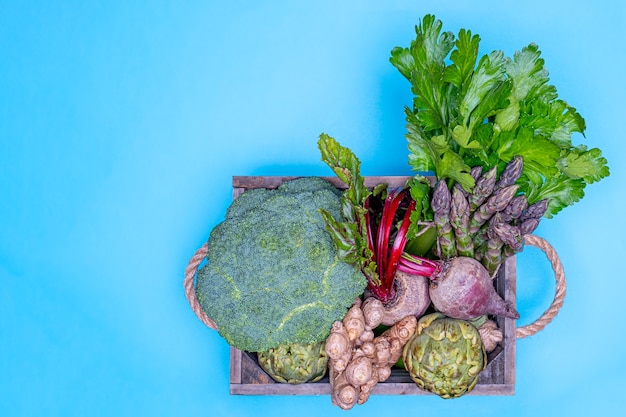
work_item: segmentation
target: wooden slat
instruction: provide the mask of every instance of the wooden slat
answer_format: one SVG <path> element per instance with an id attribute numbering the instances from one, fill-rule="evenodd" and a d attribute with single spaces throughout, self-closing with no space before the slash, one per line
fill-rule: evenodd
<path id="1" fill-rule="evenodd" d="M 503 329 L 505 337 L 504 343 L 505 355 L 505 377 L 504 384 L 514 386 L 516 381 L 515 363 L 516 359 L 516 321 L 512 319 L 505 319 Z M 502 297 L 516 307 L 516 257 L 514 256 L 507 259 L 504 265 L 505 278 L 501 280 L 504 291 Z"/>
<path id="2" fill-rule="evenodd" d="M 296 385 L 276 383 L 263 371 L 256 361 L 256 355 L 240 351 L 231 347 L 231 368 L 230 393 L 236 395 L 330 395 L 330 387 L 327 376 L 319 382 Z M 481 374 L 477 385 L 468 395 L 489 395 L 494 396 L 513 395 L 515 387 L 515 320 L 498 317 L 497 322 L 503 332 L 504 340 L 497 350 L 489 355 L 489 362 L 486 368 Z M 404 369 L 394 369 L 390 378 L 385 382 L 377 384 L 373 392 L 374 395 L 433 395 L 419 389 Z M 299 178 L 294 176 L 233 176 L 232 181 L 234 199 L 247 190 L 257 188 L 277 188 L 283 181 Z M 504 263 L 495 279 L 496 289 L 505 300 L 515 305 L 516 283 L 516 265 L 515 257 L 511 257 Z M 365 186 L 372 187 L 381 183 L 386 183 L 393 187 L 402 187 L 410 177 L 406 176 L 365 176 Z M 323 177 L 341 190 L 347 187 L 335 177 Z"/>
<path id="3" fill-rule="evenodd" d="M 327 381 L 323 383 L 312 383 L 295 385 L 287 384 L 231 384 L 230 391 L 231 395 L 253 395 L 274 396 L 297 395 L 315 396 L 322 395 L 330 395 L 330 385 Z M 371 395 L 426 395 L 430 396 L 434 394 L 420 389 L 415 383 L 394 383 L 385 382 L 377 384 Z M 507 396 L 514 395 L 515 389 L 514 385 L 508 384 L 478 384 L 473 390 L 465 395 L 470 396 Z"/>
<path id="4" fill-rule="evenodd" d="M 275 189 L 281 184 L 286 181 L 295 179 L 301 177 L 293 176 L 232 176 L 232 183 L 233 189 L 238 190 L 238 196 L 242 190 L 261 188 Z M 379 176 L 371 177 L 365 177 L 364 182 L 366 187 L 372 187 L 381 183 L 385 183 L 392 187 L 403 187 L 410 176 Z M 345 189 L 346 185 L 336 177 L 322 176 L 322 178 L 330 182 L 338 188 Z"/>
<path id="5" fill-rule="evenodd" d="M 241 358 L 242 352 L 235 348 L 231 346 L 230 353 L 230 384 L 242 384 L 242 379 Z"/>

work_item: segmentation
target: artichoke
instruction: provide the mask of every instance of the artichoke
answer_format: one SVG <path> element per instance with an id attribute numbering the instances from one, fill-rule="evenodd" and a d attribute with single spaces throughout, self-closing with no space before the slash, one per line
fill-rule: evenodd
<path id="1" fill-rule="evenodd" d="M 325 341 L 311 344 L 283 344 L 279 346 L 257 354 L 259 364 L 275 381 L 283 383 L 298 384 L 309 382 L 315 382 L 321 379 L 325 375 L 328 363 L 328 359 L 325 349 Z"/>
<path id="2" fill-rule="evenodd" d="M 416 331 L 406 344 L 403 351 L 403 358 L 404 364 L 411 377 L 420 388 L 438 395 L 443 398 L 454 398 L 459 397 L 473 389 L 477 383 L 479 374 L 485 367 L 487 363 L 487 358 L 480 335 L 476 327 L 469 322 L 463 320 L 450 318 L 440 313 L 434 313 L 423 317 L 419 320 Z"/>

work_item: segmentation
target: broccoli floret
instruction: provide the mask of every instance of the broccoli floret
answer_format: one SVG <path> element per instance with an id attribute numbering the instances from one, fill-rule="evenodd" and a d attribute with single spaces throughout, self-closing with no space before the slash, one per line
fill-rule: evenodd
<path id="1" fill-rule="evenodd" d="M 333 322 L 342 319 L 353 302 L 365 289 L 366 281 L 359 269 L 340 260 L 335 245 L 325 228 L 326 224 L 318 209 L 323 208 L 341 220 L 341 205 L 340 192 L 325 180 L 315 177 L 305 177 L 283 183 L 276 190 L 258 189 L 246 191 L 233 202 L 227 211 L 225 220 L 212 229 L 208 242 L 207 264 L 198 271 L 196 286 L 197 297 L 203 309 L 215 322 L 221 335 L 232 345 L 241 350 L 260 353 L 281 344 L 301 343 L 308 344 L 323 341 L 328 335 Z"/>

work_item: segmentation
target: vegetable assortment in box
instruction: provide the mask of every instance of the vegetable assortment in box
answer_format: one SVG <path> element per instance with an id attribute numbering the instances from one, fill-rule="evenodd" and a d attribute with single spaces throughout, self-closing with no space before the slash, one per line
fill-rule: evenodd
<path id="1" fill-rule="evenodd" d="M 371 394 L 436 394 L 443 398 L 456 398 L 469 393 L 503 395 L 513 394 L 515 339 L 536 333 L 554 318 L 564 300 L 564 270 L 552 246 L 533 234 L 542 219 L 552 217 L 584 196 L 584 187 L 609 175 L 608 165 L 600 150 L 572 143 L 573 133 L 584 134 L 584 118 L 557 94 L 550 82 L 538 47 L 532 43 L 508 59 L 500 50 L 479 57 L 479 36 L 463 29 L 456 34 L 442 31 L 442 22 L 427 14 L 416 27 L 416 37 L 408 47 L 393 48 L 390 61 L 409 82 L 415 99 L 406 109 L 408 160 L 416 175 L 404 177 L 363 177 L 358 156 L 325 133 L 316 141 L 322 160 L 335 175 L 324 177 L 234 177 L 235 197 L 224 218 L 191 260 L 185 274 L 186 295 L 199 318 L 221 334 L 231 346 L 231 392 L 238 394 L 328 394 L 333 404 L 345 410 L 366 402 Z M 543 249 L 551 262 L 558 284 L 553 304 L 538 321 L 515 329 L 515 256 L 529 244 Z"/>

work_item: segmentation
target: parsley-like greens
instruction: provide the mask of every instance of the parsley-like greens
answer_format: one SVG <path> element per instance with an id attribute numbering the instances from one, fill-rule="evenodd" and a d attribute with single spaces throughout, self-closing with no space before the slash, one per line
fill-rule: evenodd
<path id="1" fill-rule="evenodd" d="M 525 194 L 530 204 L 546 198 L 550 201 L 545 217 L 551 217 L 565 207 L 573 204 L 583 198 L 585 186 L 609 175 L 607 161 L 598 148 L 589 149 L 584 145 L 574 145 L 571 138 L 573 133 L 585 134 L 585 121 L 576 109 L 558 97 L 556 88 L 549 84 L 549 77 L 537 45 L 532 43 L 508 58 L 502 51 L 495 51 L 479 57 L 480 36 L 462 28 L 456 37 L 452 32 L 442 32 L 442 22 L 431 15 L 426 15 L 416 27 L 416 37 L 407 48 L 397 47 L 392 50 L 390 61 L 410 82 L 414 96 L 412 108 L 406 110 L 409 163 L 416 172 L 433 172 L 440 179 L 459 184 L 469 192 L 476 182 L 470 174 L 471 167 L 478 166 L 488 169 L 496 165 L 499 172 L 516 156 L 522 156 L 524 163 L 523 174 L 518 181 L 519 192 Z"/>

